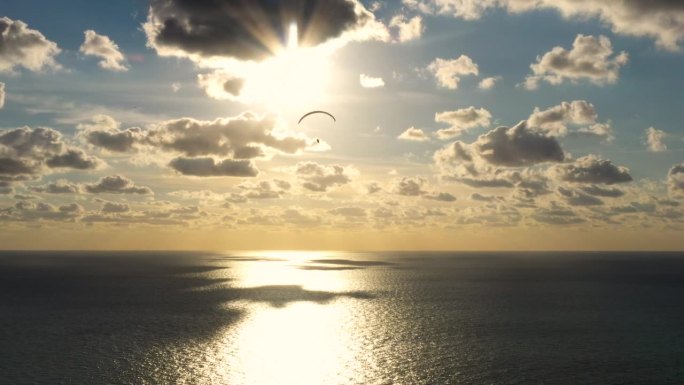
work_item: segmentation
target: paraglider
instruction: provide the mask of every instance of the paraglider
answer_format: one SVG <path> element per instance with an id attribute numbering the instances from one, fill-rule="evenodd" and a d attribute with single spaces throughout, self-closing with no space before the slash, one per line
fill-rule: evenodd
<path id="1" fill-rule="evenodd" d="M 325 111 L 317 110 L 316 111 L 312 111 L 305 114 L 299 119 L 298 124 L 302 124 L 300 123 L 307 117 L 314 114 L 324 114 L 329 116 L 330 117 L 336 122 L 336 118 L 331 114 Z"/>

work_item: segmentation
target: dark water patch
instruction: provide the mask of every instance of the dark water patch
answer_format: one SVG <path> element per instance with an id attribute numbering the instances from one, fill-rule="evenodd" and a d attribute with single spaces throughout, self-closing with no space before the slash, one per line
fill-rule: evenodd
<path id="1" fill-rule="evenodd" d="M 298 266 L 297 268 L 301 270 L 318 271 L 340 271 L 355 270 L 359 270 L 363 268 L 364 267 L 346 266 L 320 266 L 311 265 L 307 266 Z"/>
<path id="2" fill-rule="evenodd" d="M 381 266 L 389 266 L 394 264 L 394 263 L 386 261 L 355 260 L 347 259 L 315 259 L 309 261 L 309 263 L 324 264 L 336 265 L 345 266 L 364 267 Z"/>
<path id="3" fill-rule="evenodd" d="M 308 301 L 324 304 L 339 298 L 371 299 L 369 294 L 362 292 L 337 293 L 306 290 L 299 286 L 268 286 L 248 288 L 233 288 L 229 279 L 221 276 L 222 267 L 203 265 L 201 255 L 189 254 L 146 255 L 142 253 L 93 256 L 89 254 L 48 256 L 43 253 L 0 253 L 0 383 L 17 384 L 102 384 L 125 383 L 174 383 L 179 373 L 187 372 L 205 353 L 206 348 L 220 332 L 230 328 L 243 318 L 245 311 L 231 304 L 237 301 L 265 303 L 275 307 L 282 307 L 294 302 Z"/>

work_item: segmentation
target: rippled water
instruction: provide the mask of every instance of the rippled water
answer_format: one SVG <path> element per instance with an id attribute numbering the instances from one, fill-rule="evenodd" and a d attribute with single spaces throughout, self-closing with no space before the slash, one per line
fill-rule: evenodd
<path id="1" fill-rule="evenodd" d="M 0 384 L 529 384 L 684 384 L 684 254 L 666 253 L 246 253 L 237 254 L 0 252 Z"/>

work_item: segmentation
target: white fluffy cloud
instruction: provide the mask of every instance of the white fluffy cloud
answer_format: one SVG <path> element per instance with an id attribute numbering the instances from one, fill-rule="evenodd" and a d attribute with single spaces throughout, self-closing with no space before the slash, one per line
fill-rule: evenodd
<path id="1" fill-rule="evenodd" d="M 29 28 L 26 23 L 19 20 L 13 20 L 7 17 L 2 17 L 0 20 L 0 73 L 5 72 L 13 72 L 16 67 L 23 67 L 32 71 L 40 71 L 44 69 L 58 69 L 62 67 L 55 60 L 55 56 L 61 52 L 56 43 L 49 40 L 40 32 Z"/>
<path id="2" fill-rule="evenodd" d="M 488 77 L 481 80 L 478 85 L 478 88 L 485 90 L 489 90 L 495 87 L 496 83 L 501 79 L 500 75 L 495 77 Z"/>
<path id="3" fill-rule="evenodd" d="M 413 127 L 410 127 L 399 135 L 398 139 L 410 141 L 416 141 L 421 142 L 430 140 L 425 132 L 421 129 Z"/>
<path id="4" fill-rule="evenodd" d="M 575 82 L 582 80 L 587 80 L 595 84 L 601 85 L 614 83 L 618 80 L 620 68 L 628 62 L 628 55 L 624 51 L 614 56 L 611 41 L 606 36 L 586 36 L 579 34 L 576 38 L 570 51 L 558 46 L 546 53 L 530 66 L 533 73 L 526 78 L 524 86 L 528 89 L 536 89 L 540 81 L 544 81 L 554 85 L 559 85 L 566 81 Z"/>
<path id="5" fill-rule="evenodd" d="M 646 131 L 648 149 L 653 152 L 661 152 L 667 150 L 667 147 L 663 141 L 667 134 L 665 131 L 659 130 L 653 127 L 649 127 Z"/>
<path id="6" fill-rule="evenodd" d="M 78 50 L 85 55 L 97 57 L 101 59 L 98 64 L 101 68 L 113 71 L 127 71 L 128 67 L 124 56 L 121 52 L 117 44 L 107 36 L 98 34 L 93 30 L 87 30 L 84 32 L 85 40 Z"/>
<path id="7" fill-rule="evenodd" d="M 240 97 L 246 80 L 242 78 L 221 70 L 217 70 L 210 73 L 198 75 L 198 84 L 206 93 L 210 97 L 221 100 L 226 100 L 241 101 Z"/>
<path id="8" fill-rule="evenodd" d="M 446 111 L 435 114 L 435 121 L 439 123 L 445 123 L 450 125 L 450 128 L 438 130 L 436 134 L 439 139 L 446 140 L 459 136 L 469 129 L 477 127 L 486 127 L 490 125 L 492 116 L 490 112 L 483 108 L 478 109 L 472 106 L 469 107 L 452 111 Z"/>
<path id="9" fill-rule="evenodd" d="M 425 29 L 421 16 L 415 16 L 409 19 L 405 16 L 400 14 L 393 17 L 390 21 L 389 26 L 396 36 L 395 40 L 402 43 L 413 40 L 419 39 L 422 35 Z"/>
<path id="10" fill-rule="evenodd" d="M 365 88 L 375 88 L 384 87 L 385 83 L 383 79 L 380 77 L 372 77 L 364 74 L 360 74 L 360 85 Z"/>
<path id="11" fill-rule="evenodd" d="M 0 82 L 0 108 L 1 110 L 4 106 L 5 100 L 5 83 Z"/>
<path id="12" fill-rule="evenodd" d="M 563 17 L 583 19 L 594 17 L 610 27 L 614 33 L 630 36 L 654 38 L 659 47 L 673 51 L 679 50 L 681 41 L 684 40 L 684 9 L 679 1 L 630 0 L 623 1 L 609 0 L 428 0 L 424 1 L 412 0 L 403 0 L 404 4 L 423 12 L 445 14 L 464 19 L 478 19 L 488 10 L 495 7 L 502 7 L 511 12 L 526 12 L 543 9 L 550 9 L 558 11 Z"/>
<path id="13" fill-rule="evenodd" d="M 479 69 L 477 64 L 473 62 L 471 58 L 465 55 L 462 55 L 455 59 L 448 59 L 436 58 L 433 62 L 428 65 L 427 69 L 435 78 L 439 86 L 451 89 L 457 89 L 460 81 L 461 77 L 471 75 L 477 76 L 479 73 Z"/>
<path id="14" fill-rule="evenodd" d="M 552 136 L 562 137 L 568 135 L 592 136 L 607 141 L 611 141 L 614 139 L 613 132 L 610 122 L 601 123 L 597 121 L 598 115 L 593 104 L 583 100 L 576 100 L 571 102 L 563 102 L 556 106 L 551 107 L 545 110 L 536 107 L 528 119 L 528 124 L 531 128 Z"/>

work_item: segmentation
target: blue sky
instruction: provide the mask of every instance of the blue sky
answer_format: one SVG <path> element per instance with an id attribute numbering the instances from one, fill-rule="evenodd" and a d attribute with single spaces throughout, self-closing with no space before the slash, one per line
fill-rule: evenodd
<path id="1" fill-rule="evenodd" d="M 97 240 L 125 227 L 140 230 L 134 238 L 120 238 L 137 247 L 140 236 L 188 226 L 197 230 L 173 247 L 195 247 L 206 234 L 257 240 L 259 232 L 278 233 L 272 247 L 300 247 L 312 244 L 305 234 L 329 234 L 330 241 L 312 247 L 343 247 L 364 226 L 381 240 L 363 241 L 351 248 L 392 248 L 401 233 L 429 231 L 437 248 L 487 248 L 503 228 L 514 228 L 521 241 L 501 242 L 500 248 L 536 248 L 535 235 L 542 227 L 559 248 L 570 248 L 591 229 L 616 240 L 594 243 L 599 248 L 678 248 L 684 212 L 680 204 L 684 175 L 676 166 L 684 160 L 684 135 L 681 124 L 684 9 L 666 2 L 546 1 L 500 0 L 482 3 L 465 0 L 384 2 L 332 0 L 328 3 L 353 8 L 355 18 L 334 36 L 313 36 L 325 43 L 248 60 L 237 47 L 240 37 L 211 35 L 206 40 L 224 38 L 219 55 L 208 55 L 209 41 L 166 41 L 162 22 L 171 18 L 161 6 L 178 7 L 177 14 L 197 12 L 173 0 L 111 2 L 7 0 L 0 11 L 9 23 L 21 22 L 61 50 L 39 68 L 29 68 L 22 57 L 0 56 L 0 83 L 5 83 L 5 103 L 0 112 L 0 133 L 48 127 L 62 134 L 58 157 L 75 150 L 81 163 L 56 166 L 48 159 L 22 153 L 6 141 L 0 155 L 33 167 L 30 173 L 6 172 L 0 201 L 1 219 L 15 232 L 16 248 L 37 232 L 59 231 L 70 235 L 62 242 L 45 243 L 45 247 L 74 247 L 85 229 Z M 588 38 L 586 47 L 613 51 L 603 56 L 580 55 L 573 68 L 545 62 L 535 90 L 524 86 L 535 62 L 570 53 L 580 34 Z M 250 110 L 264 138 L 241 142 L 234 131 L 221 138 L 210 135 L 211 123 L 224 124 Z M 457 87 L 439 81 L 437 58 L 453 64 L 464 54 L 477 68 L 477 75 L 446 73 Z M 112 176 L 151 190 L 147 195 L 92 187 Z M 499 143 L 492 132 L 499 126 L 511 128 L 527 119 L 520 143 Z M 133 144 L 119 152 L 92 138 L 102 133 L 132 136 Z M 183 117 L 197 123 L 197 131 L 170 144 L 173 126 Z M 227 141 L 231 144 L 199 153 L 184 146 L 191 138 L 200 141 Z M 328 110 L 338 117 L 335 124 L 316 116 L 297 126 L 297 117 L 314 108 Z M 221 86 L 229 77 L 243 86 L 238 93 L 211 93 L 208 84 Z M 50 194 L 44 189 L 57 181 L 75 186 L 71 194 Z M 528 139 L 542 146 L 559 144 L 563 156 L 554 158 L 543 148 L 524 147 Z M 93 30 L 98 40 L 90 45 L 104 54 L 88 54 L 84 48 L 84 31 Z M 360 75 L 382 79 L 383 86 L 369 89 L 359 84 Z M 244 158 L 235 154 L 237 141 L 262 155 Z M 449 153 L 457 141 L 466 146 L 472 160 Z M 40 211 L 54 212 L 75 203 L 74 215 L 42 215 Z M 477 241 L 454 240 L 453 232 L 470 232 Z M 431 248 L 416 236 L 415 243 L 398 244 L 402 248 Z M 120 66 L 116 71 L 97 64 L 108 57 Z M 542 182 L 545 188 L 532 192 L 524 186 L 533 180 Z M 436 121 L 436 114 L 451 111 L 450 123 Z M 483 186 L 494 180 L 506 180 L 509 188 Z M 496 78 L 490 90 L 477 86 L 485 78 Z M 318 9 L 329 26 L 340 21 Z M 543 112 L 554 108 L 565 116 L 559 119 Z M 463 118 L 472 105 L 478 120 Z M 106 203 L 120 205 L 121 211 L 104 210 Z M 541 79 L 560 75 L 556 85 Z M 411 127 L 418 137 L 401 136 Z M 273 145 L 272 137 L 292 141 Z M 451 125 L 455 132 L 437 134 Z M 250 248 L 247 240 L 235 247 Z M 274 122 L 258 120 L 269 115 Z M 324 145 L 312 145 L 317 137 Z"/>

